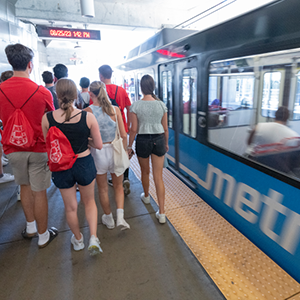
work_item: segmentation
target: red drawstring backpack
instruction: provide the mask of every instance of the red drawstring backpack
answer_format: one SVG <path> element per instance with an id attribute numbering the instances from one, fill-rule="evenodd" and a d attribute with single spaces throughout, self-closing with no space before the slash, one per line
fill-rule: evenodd
<path id="1" fill-rule="evenodd" d="M 11 104 L 15 109 L 15 110 L 6 123 L 3 132 L 2 140 L 2 144 L 7 145 L 16 149 L 26 151 L 30 151 L 36 142 L 34 137 L 35 133 L 30 123 L 25 115 L 22 110 L 24 106 L 32 97 L 38 90 L 39 86 L 36 90 L 25 102 L 20 108 L 16 108 L 13 104 L 5 94 L 0 87 L 0 90 L 6 98 Z"/>
<path id="2" fill-rule="evenodd" d="M 72 168 L 79 154 L 75 154 L 69 141 L 63 132 L 55 126 L 51 126 L 49 130 L 46 137 L 46 146 L 48 157 L 48 162 L 49 168 L 51 172 L 55 172 L 64 171 Z M 70 118 L 70 119 L 76 116 L 83 112 L 81 112 Z M 65 122 L 61 123 L 64 124 Z"/>

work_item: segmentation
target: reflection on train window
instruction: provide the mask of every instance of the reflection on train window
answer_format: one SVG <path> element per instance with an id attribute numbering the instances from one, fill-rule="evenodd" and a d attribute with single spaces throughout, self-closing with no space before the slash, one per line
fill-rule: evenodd
<path id="1" fill-rule="evenodd" d="M 171 71 L 166 71 L 162 72 L 162 78 L 163 96 L 163 101 L 166 105 L 168 109 L 168 127 L 172 128 L 172 104 L 172 76 Z"/>
<path id="2" fill-rule="evenodd" d="M 207 119 L 208 129 L 208 138 L 209 142 L 223 149 L 243 157 L 300 181 L 300 49 L 263 54 L 246 57 L 211 62 L 209 68 L 208 111 Z M 287 109 L 291 118 L 285 119 L 288 115 Z"/>
<path id="3" fill-rule="evenodd" d="M 125 89 L 132 103 L 136 101 L 135 96 L 135 87 L 134 74 L 128 74 L 125 79 L 124 86 Z"/>
<path id="4" fill-rule="evenodd" d="M 297 80 L 296 88 L 295 99 L 293 113 L 293 119 L 296 120 L 300 120 L 300 71 L 299 71 L 296 76 Z"/>
<path id="5" fill-rule="evenodd" d="M 183 133 L 191 136 L 192 137 L 196 137 L 196 126 L 197 104 L 197 68 L 192 68 L 188 69 L 183 69 L 182 94 L 182 99 L 183 105 L 182 110 L 183 118 L 182 116 L 183 124 Z"/>
<path id="6" fill-rule="evenodd" d="M 264 73 L 263 80 L 263 91 L 262 100 L 261 113 L 263 117 L 269 117 L 273 118 L 275 117 L 275 113 L 278 108 L 279 104 L 280 80 L 281 82 L 281 72 L 276 71 L 278 72 L 268 72 Z"/>
<path id="7" fill-rule="evenodd" d="M 142 97 L 142 94 L 140 85 L 140 81 L 143 75 L 142 73 L 139 73 L 137 76 L 138 93 L 138 99 L 139 101 Z"/>

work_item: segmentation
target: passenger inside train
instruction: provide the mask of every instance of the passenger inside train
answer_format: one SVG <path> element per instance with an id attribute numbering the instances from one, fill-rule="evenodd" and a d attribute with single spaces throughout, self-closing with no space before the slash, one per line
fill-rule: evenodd
<path id="1" fill-rule="evenodd" d="M 287 123 L 290 114 L 288 108 L 280 106 L 276 112 L 274 122 L 258 123 L 251 132 L 247 141 L 248 147 L 246 151 L 249 157 L 268 166 L 285 173 L 291 173 L 294 169 L 299 167 L 299 163 L 300 137 L 298 133 L 288 127 Z"/>

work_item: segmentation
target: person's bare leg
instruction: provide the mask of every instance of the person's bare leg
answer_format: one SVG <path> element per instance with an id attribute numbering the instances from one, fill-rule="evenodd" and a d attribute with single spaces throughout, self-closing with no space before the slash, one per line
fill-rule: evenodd
<path id="1" fill-rule="evenodd" d="M 113 173 L 112 172 L 112 177 L 113 185 L 115 193 L 115 198 L 117 209 L 116 213 L 117 215 L 117 226 L 122 229 L 120 230 L 125 230 L 130 228 L 130 225 L 125 221 L 124 216 L 124 198 L 123 179 L 123 175 L 122 175 L 118 177 Z"/>
<path id="2" fill-rule="evenodd" d="M 147 197 L 149 196 L 149 178 L 150 170 L 149 161 L 149 157 L 147 158 L 142 158 L 138 157 L 139 165 L 140 163 L 141 173 L 141 179 L 144 192 L 146 198 Z"/>
<path id="3" fill-rule="evenodd" d="M 99 198 L 101 206 L 105 214 L 108 215 L 111 213 L 110 202 L 109 203 L 108 191 L 107 174 L 103 174 L 101 175 L 97 174 L 96 180 L 97 182 Z"/>
<path id="4" fill-rule="evenodd" d="M 153 154 L 151 155 L 152 167 L 153 177 L 156 189 L 157 199 L 158 197 L 159 208 L 159 212 L 160 214 L 164 214 L 165 193 L 165 188 L 162 175 L 163 171 L 164 156 L 159 157 Z"/>
<path id="5" fill-rule="evenodd" d="M 47 198 L 46 189 L 42 191 L 36 192 L 32 192 L 33 197 L 34 201 L 34 216 L 36 221 L 38 232 L 39 234 L 43 234 L 47 231 L 48 221 L 48 202 Z M 22 196 L 22 200 L 23 202 L 24 193 L 23 195 L 23 190 L 21 190 Z"/>
<path id="6" fill-rule="evenodd" d="M 22 197 L 21 202 L 25 217 L 27 222 L 31 222 L 35 221 L 34 204 L 34 199 L 32 191 L 30 185 L 20 185 L 21 189 Z"/>
<path id="7" fill-rule="evenodd" d="M 61 194 L 64 202 L 65 207 L 65 211 L 67 222 L 72 232 L 77 240 L 81 240 L 81 235 L 80 231 L 78 218 L 77 211 L 78 205 L 76 195 L 76 186 L 75 184 L 72 188 L 64 189 L 60 189 Z"/>
<path id="8" fill-rule="evenodd" d="M 113 184 L 113 186 L 115 194 L 115 198 L 117 209 L 123 209 L 124 207 L 124 197 L 123 180 L 123 175 L 122 175 L 118 177 L 113 173 L 111 173 Z"/>
<path id="9" fill-rule="evenodd" d="M 85 209 L 85 213 L 87 221 L 89 225 L 90 233 L 91 237 L 93 234 L 96 238 L 97 236 L 98 212 L 97 207 L 95 201 L 94 192 L 95 180 L 93 180 L 92 183 L 86 186 L 79 185 L 79 188 L 81 197 L 81 201 L 83 202 Z"/>

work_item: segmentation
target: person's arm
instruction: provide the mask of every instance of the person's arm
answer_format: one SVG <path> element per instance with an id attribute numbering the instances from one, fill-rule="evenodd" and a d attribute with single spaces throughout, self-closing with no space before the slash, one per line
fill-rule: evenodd
<path id="1" fill-rule="evenodd" d="M 130 120 L 130 106 L 126 106 L 127 118 L 127 124 L 128 132 L 130 132 L 130 125 L 131 127 L 130 123 L 131 125 Z"/>
<path id="2" fill-rule="evenodd" d="M 131 102 L 128 96 L 128 95 L 124 89 L 125 105 L 127 117 L 127 127 L 129 132 L 130 130 L 130 125 L 131 127 L 130 120 L 130 110 Z"/>
<path id="3" fill-rule="evenodd" d="M 126 133 L 122 117 L 120 109 L 117 107 L 115 107 L 115 111 L 117 115 L 117 119 L 120 135 L 120 136 L 123 140 L 123 145 L 125 152 L 127 149 L 127 133 Z"/>
<path id="4" fill-rule="evenodd" d="M 90 129 L 91 140 L 89 140 L 89 144 L 94 148 L 101 150 L 103 146 L 102 140 L 99 128 L 98 123 L 95 117 L 92 113 L 87 112 L 87 124 Z"/>
<path id="5" fill-rule="evenodd" d="M 138 131 L 138 122 L 137 115 L 135 113 L 131 112 L 130 114 L 131 126 L 129 138 L 128 151 L 129 156 L 130 158 L 133 154 L 134 153 L 132 149 L 133 142 L 135 138 Z"/>
<path id="6" fill-rule="evenodd" d="M 46 138 L 49 128 L 49 123 L 47 118 L 46 113 L 45 113 L 42 118 L 42 128 L 44 139 L 46 142 Z"/>
<path id="7" fill-rule="evenodd" d="M 163 116 L 161 122 L 164 129 L 165 140 L 166 146 L 166 150 L 168 153 L 169 148 L 168 143 L 168 139 L 169 135 L 168 130 L 168 116 L 166 111 Z"/>

